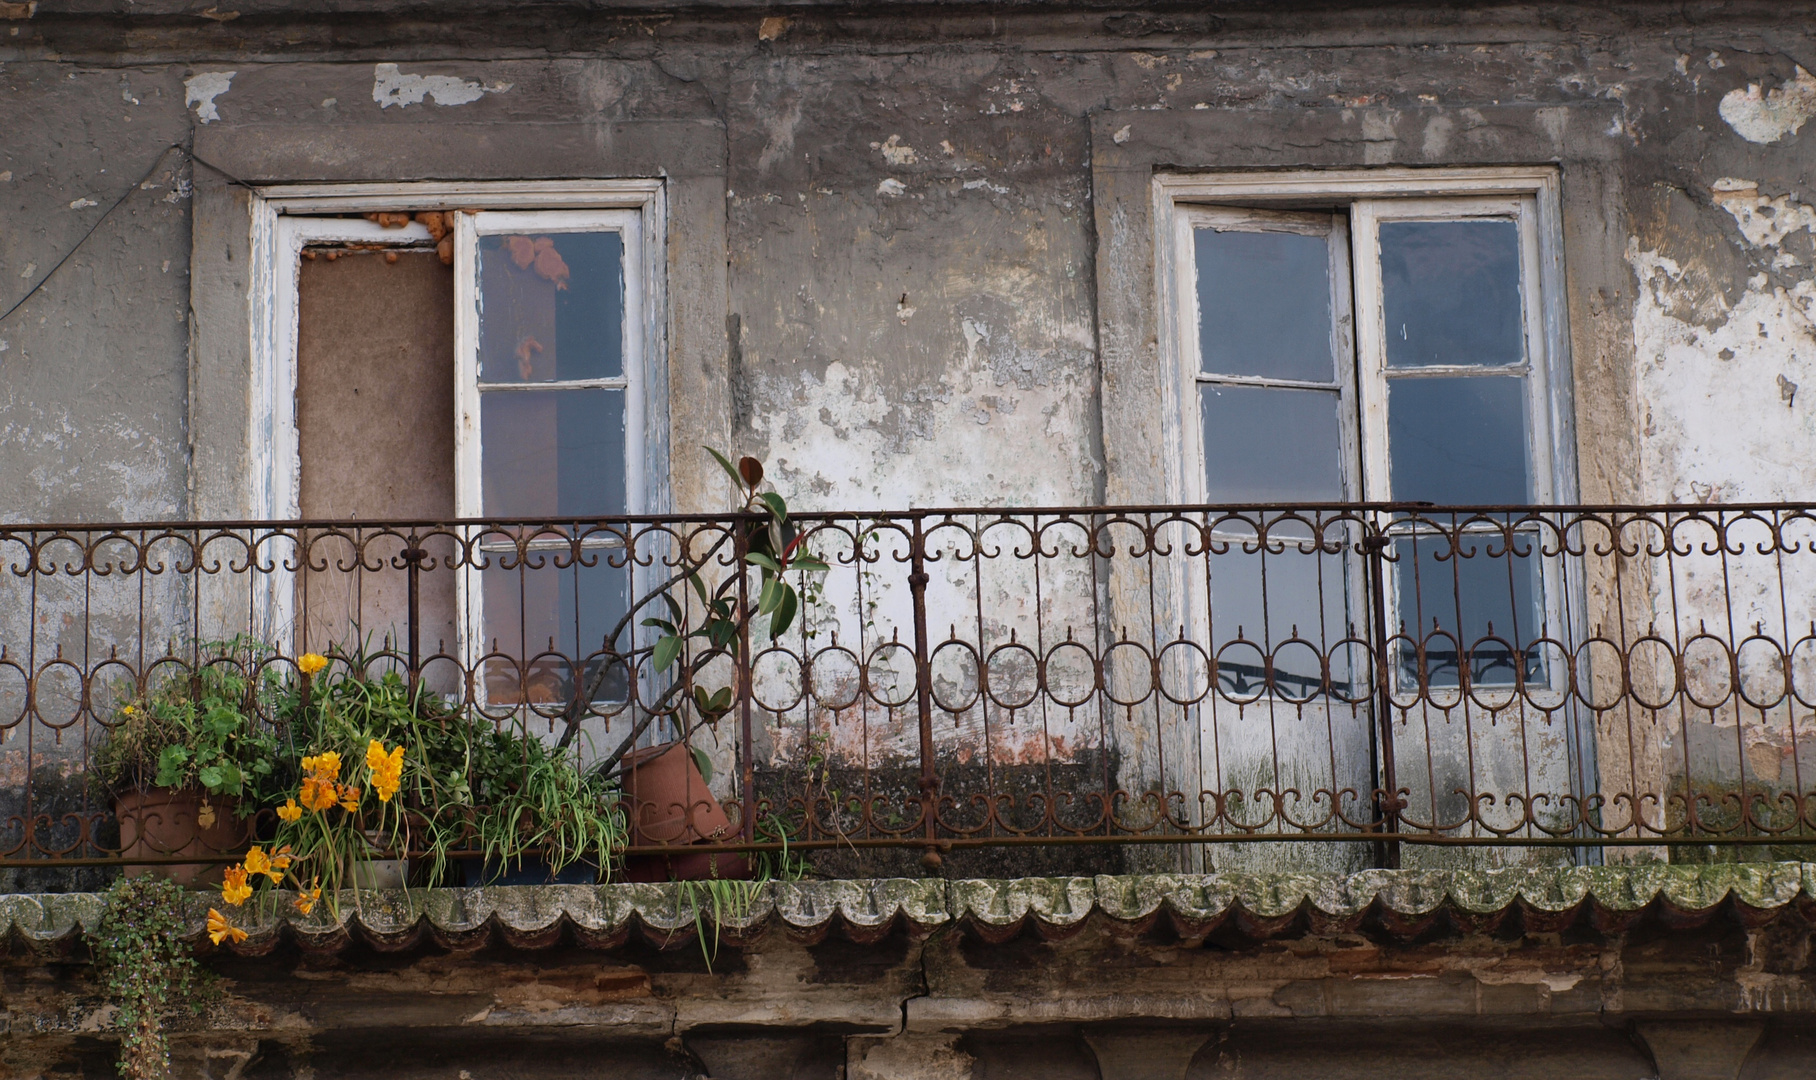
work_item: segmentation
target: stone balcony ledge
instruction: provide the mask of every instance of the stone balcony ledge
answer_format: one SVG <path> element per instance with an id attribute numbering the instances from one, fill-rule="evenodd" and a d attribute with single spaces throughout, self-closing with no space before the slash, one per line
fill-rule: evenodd
<path id="1" fill-rule="evenodd" d="M 747 886 L 750 895 L 717 922 L 717 939 L 736 947 L 778 930 L 808 942 L 836 933 L 858 943 L 878 941 L 899 929 L 922 935 L 953 926 L 988 941 L 1006 941 L 1032 929 L 1047 940 L 1068 937 L 1094 920 L 1129 931 L 1199 939 L 1217 932 L 1253 940 L 1304 933 L 1350 933 L 1366 929 L 1403 939 L 1515 929 L 1543 934 L 1580 926 L 1611 934 L 1650 920 L 1668 928 L 1692 928 L 1728 911 L 1748 926 L 1767 923 L 1790 911 L 1816 922 L 1816 863 L 1773 863 L 1520 868 L 1492 870 L 1373 870 L 1348 875 L 1282 872 L 958 880 L 897 878 L 784 882 Z M 713 901 L 704 888 L 669 884 L 611 884 L 600 886 L 555 885 L 347 892 L 303 917 L 281 892 L 233 913 L 250 936 L 230 950 L 244 956 L 264 955 L 289 940 L 306 953 L 336 953 L 356 943 L 383 953 L 428 947 L 460 952 L 500 944 L 516 949 L 548 949 L 566 943 L 593 949 L 618 948 L 635 935 L 659 949 L 687 944 L 713 923 Z M 99 919 L 104 902 L 100 893 L 0 895 L 0 924 L 10 939 L 42 954 L 68 950 Z M 212 894 L 196 894 L 190 936 L 201 942 Z"/>

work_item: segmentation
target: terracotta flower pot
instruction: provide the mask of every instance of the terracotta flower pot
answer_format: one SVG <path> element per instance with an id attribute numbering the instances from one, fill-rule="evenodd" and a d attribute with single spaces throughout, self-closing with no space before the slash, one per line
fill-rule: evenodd
<path id="1" fill-rule="evenodd" d="M 688 746 L 679 742 L 640 749 L 628 756 L 623 787 L 630 804 L 630 843 L 634 846 L 675 846 L 673 853 L 630 856 L 624 862 L 624 878 L 633 882 L 656 882 L 672 880 L 745 879 L 751 876 L 750 860 L 741 853 L 687 852 L 687 845 L 725 841 L 735 836 L 726 813 L 709 789 Z"/>
<path id="2" fill-rule="evenodd" d="M 234 815 L 238 800 L 191 791 L 153 787 L 120 791 L 114 798 L 114 811 L 120 825 L 122 857 L 129 858 L 195 857 L 234 854 L 246 847 L 249 822 Z M 154 875 L 164 877 L 183 886 L 220 883 L 224 864 L 200 863 L 144 863 L 125 867 L 126 876 Z M 205 802 L 212 812 L 212 823 L 203 826 Z"/>
<path id="3" fill-rule="evenodd" d="M 702 841 L 717 842 L 732 835 L 728 816 L 711 792 L 688 747 L 681 743 L 669 743 L 638 750 L 628 755 L 623 788 L 631 803 L 630 841 L 633 846 L 689 844 Z"/>

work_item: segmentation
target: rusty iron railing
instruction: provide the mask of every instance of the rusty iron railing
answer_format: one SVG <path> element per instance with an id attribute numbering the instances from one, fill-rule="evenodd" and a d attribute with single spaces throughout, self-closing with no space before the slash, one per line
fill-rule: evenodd
<path id="1" fill-rule="evenodd" d="M 1128 864 L 1239 868 L 1302 860 L 1354 868 L 1445 859 L 1442 848 L 1499 849 L 1492 858 L 1594 858 L 1607 849 L 1816 842 L 1816 513 L 1806 506 L 1448 507 L 1355 504 L 1318 506 L 983 509 L 795 515 L 800 543 L 831 569 L 792 572 L 801 611 L 772 639 L 769 615 L 752 617 L 722 655 L 657 667 L 649 613 L 698 611 L 688 572 L 754 610 L 754 581 L 738 574 L 750 516 L 516 522 L 242 522 L 0 526 L 0 866 L 103 864 L 122 860 L 107 798 L 83 780 L 122 703 L 224 657 L 206 643 L 238 638 L 268 645 L 255 664 L 283 681 L 310 650 L 441 694 L 467 721 L 574 747 L 591 763 L 680 736 L 698 747 L 733 826 L 711 847 L 821 851 L 834 871 L 878 848 L 936 860 L 967 849 L 1119 844 Z M 730 691 L 731 707 L 702 715 L 694 688 Z"/>

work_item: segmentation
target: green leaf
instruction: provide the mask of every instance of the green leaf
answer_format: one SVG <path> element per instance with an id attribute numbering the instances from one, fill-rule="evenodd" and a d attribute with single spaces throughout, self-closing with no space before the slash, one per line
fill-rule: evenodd
<path id="1" fill-rule="evenodd" d="M 725 471 L 742 490 L 745 486 L 743 479 L 730 461 L 718 451 L 710 447 L 703 447 L 721 466 Z"/>
<path id="2" fill-rule="evenodd" d="M 698 573 L 688 574 L 688 580 L 693 587 L 703 606 L 712 606 L 707 589 Z"/>
<path id="3" fill-rule="evenodd" d="M 662 629 L 671 635 L 678 633 L 676 626 L 669 621 L 651 617 L 642 620 L 641 625 L 647 627 L 653 627 Z"/>
<path id="4" fill-rule="evenodd" d="M 758 614 L 768 614 L 775 610 L 781 599 L 781 591 L 788 587 L 781 583 L 779 578 L 771 578 L 765 577 L 759 598 L 758 609 Z"/>
<path id="5" fill-rule="evenodd" d="M 720 713 L 727 711 L 732 703 L 732 688 L 724 687 L 714 694 L 708 700 L 708 709 L 713 712 Z"/>
<path id="6" fill-rule="evenodd" d="M 670 594 L 663 593 L 661 597 L 669 608 L 673 618 L 677 623 L 683 621 L 683 613 L 680 606 Z"/>
<path id="7" fill-rule="evenodd" d="M 787 506 L 784 499 L 778 494 L 774 492 L 765 492 L 757 496 L 768 508 L 773 516 L 779 520 L 786 521 L 788 514 Z"/>
<path id="8" fill-rule="evenodd" d="M 782 594 L 777 604 L 775 613 L 771 620 L 769 632 L 772 641 L 778 639 L 793 621 L 798 607 L 798 600 L 795 590 L 790 586 L 782 585 Z"/>
<path id="9" fill-rule="evenodd" d="M 776 573 L 781 573 L 780 564 L 770 556 L 762 553 L 753 551 L 746 554 L 745 559 L 748 563 Z"/>
<path id="10" fill-rule="evenodd" d="M 703 778 L 706 782 L 711 783 L 713 773 L 711 761 L 705 751 L 699 747 L 689 747 L 690 751 Z"/>
<path id="11" fill-rule="evenodd" d="M 826 563 L 816 557 L 809 555 L 799 555 L 791 562 L 790 569 L 808 572 L 828 572 L 830 568 Z"/>
<path id="12" fill-rule="evenodd" d="M 679 654 L 684 640 L 677 636 L 670 635 L 659 639 L 654 648 L 652 660 L 654 666 L 657 671 L 665 670 L 672 665 Z"/>

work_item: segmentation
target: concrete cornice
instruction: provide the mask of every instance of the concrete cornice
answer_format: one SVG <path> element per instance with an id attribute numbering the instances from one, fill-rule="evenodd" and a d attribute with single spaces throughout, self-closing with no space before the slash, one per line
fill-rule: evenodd
<path id="1" fill-rule="evenodd" d="M 1514 920 L 1527 932 L 1553 932 L 1576 926 L 1614 933 L 1648 920 L 1668 929 L 1697 926 L 1724 913 L 1753 926 L 1791 912 L 1816 921 L 1816 863 L 1782 863 L 1436 871 L 1368 871 L 1347 876 L 1302 873 L 1114 876 L 996 880 L 886 879 L 790 882 L 755 886 L 747 910 L 722 922 L 718 935 L 734 946 L 776 930 L 813 941 L 833 932 L 858 943 L 877 941 L 900 929 L 922 935 L 952 926 L 991 942 L 1007 940 L 1030 930 L 1049 938 L 1070 936 L 1095 918 L 1137 933 L 1155 931 L 1192 939 L 1223 932 L 1254 940 L 1305 932 L 1340 933 L 1367 929 L 1401 937 L 1487 932 Z M 251 936 L 231 949 L 242 955 L 262 955 L 289 941 L 308 953 L 334 953 L 356 944 L 386 953 L 426 947 L 464 951 L 496 944 L 518 949 L 549 949 L 567 943 L 586 948 L 616 948 L 635 934 L 657 948 L 688 944 L 713 917 L 706 890 L 672 885 L 616 884 L 596 887 L 560 885 L 344 893 L 333 913 L 325 902 L 307 917 L 295 913 L 282 893 L 233 913 Z M 0 927 L 32 951 L 59 952 L 74 946 L 102 914 L 103 896 L 91 893 L 0 896 Z M 203 916 L 212 895 L 197 894 L 190 937 L 203 940 Z"/>

